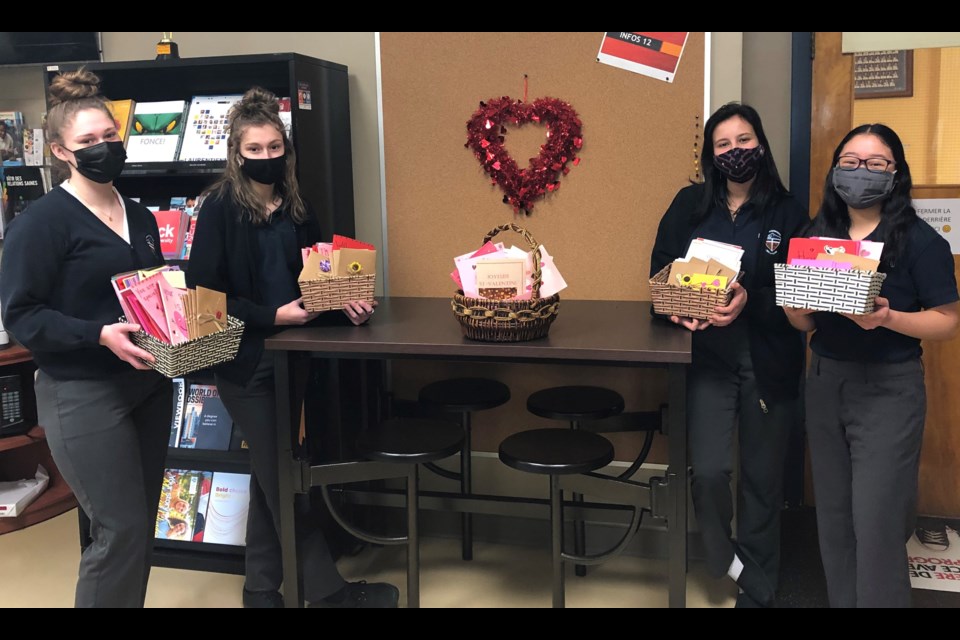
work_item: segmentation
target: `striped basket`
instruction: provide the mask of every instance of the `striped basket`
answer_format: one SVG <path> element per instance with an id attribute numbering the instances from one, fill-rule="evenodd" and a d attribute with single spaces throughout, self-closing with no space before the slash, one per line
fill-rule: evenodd
<path id="1" fill-rule="evenodd" d="M 460 289 L 454 294 L 451 305 L 454 314 L 461 327 L 464 336 L 473 340 L 489 342 L 517 342 L 531 340 L 546 336 L 559 310 L 559 295 L 555 294 L 546 298 L 539 297 L 542 278 L 539 245 L 529 232 L 515 224 L 503 224 L 491 230 L 481 243 L 481 247 L 502 231 L 511 230 L 521 234 L 533 251 L 534 261 L 532 296 L 530 300 L 497 300 L 468 297 Z"/>
<path id="2" fill-rule="evenodd" d="M 669 284 L 668 280 L 671 264 L 667 264 L 661 271 L 651 278 L 649 282 L 654 311 L 659 314 L 701 319 L 705 319 L 714 313 L 714 308 L 718 306 L 725 306 L 729 304 L 733 294 L 732 289 L 714 289 L 685 287 Z M 743 277 L 743 271 L 738 275 L 737 282 Z"/>
<path id="3" fill-rule="evenodd" d="M 373 302 L 376 278 L 376 273 L 367 275 L 327 276 L 309 280 L 299 281 L 305 310 L 309 312 L 319 312 L 343 308 L 348 301 L 360 301 Z"/>
<path id="4" fill-rule="evenodd" d="M 883 282 L 886 277 L 885 273 L 854 270 L 843 270 L 783 264 L 775 264 L 776 305 L 823 311 L 868 314 L 874 310 L 875 298 L 879 295 Z"/>
<path id="5" fill-rule="evenodd" d="M 236 357 L 245 323 L 229 315 L 226 329 L 175 345 L 165 343 L 141 330 L 130 334 L 132 342 L 153 355 L 156 359 L 150 366 L 165 376 L 171 378 L 179 377 L 203 369 L 232 360 Z"/>

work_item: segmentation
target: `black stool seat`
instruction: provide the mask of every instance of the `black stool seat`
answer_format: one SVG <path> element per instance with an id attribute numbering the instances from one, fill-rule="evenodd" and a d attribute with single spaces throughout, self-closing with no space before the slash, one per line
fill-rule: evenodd
<path id="1" fill-rule="evenodd" d="M 544 389 L 533 393 L 528 397 L 527 408 L 532 414 L 551 419 L 574 420 L 602 419 L 622 413 L 625 405 L 623 397 L 617 392 L 607 388 L 591 386 L 564 386 Z"/>
<path id="2" fill-rule="evenodd" d="M 562 429 L 545 428 L 516 433 L 503 440 L 499 450 L 499 457 L 506 465 L 518 470 L 532 473 L 558 475 L 577 474 L 593 471 L 610 463 L 614 456 L 614 448 L 610 441 L 600 435 L 585 431 Z"/>
<path id="3" fill-rule="evenodd" d="M 438 460 L 453 455 L 461 450 L 464 435 L 462 427 L 458 424 L 439 420 L 401 418 L 387 420 L 363 433 L 357 440 L 357 446 L 360 453 L 369 459 L 384 462 L 410 463 L 416 464 Z"/>
<path id="4" fill-rule="evenodd" d="M 458 378 L 434 382 L 425 386 L 419 392 L 419 402 L 444 409 L 449 412 L 462 412 L 484 410 L 496 407 L 504 404 L 510 400 L 510 390 L 506 385 L 498 381 L 484 378 Z"/>

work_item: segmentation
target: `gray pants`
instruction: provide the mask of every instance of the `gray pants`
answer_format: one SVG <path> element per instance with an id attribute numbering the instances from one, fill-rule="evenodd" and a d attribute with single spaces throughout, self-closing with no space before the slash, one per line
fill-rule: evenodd
<path id="1" fill-rule="evenodd" d="M 733 559 L 735 548 L 732 539 L 733 500 L 731 481 L 735 456 L 734 447 L 739 445 L 739 469 L 737 521 L 737 543 L 765 572 L 772 585 L 778 584 L 780 552 L 780 514 L 783 504 L 783 474 L 786 439 L 796 420 L 796 400 L 775 402 L 765 398 L 766 413 L 761 406 L 749 349 L 742 349 L 735 372 L 703 366 L 691 366 L 688 379 L 688 438 L 692 469 L 692 496 L 698 524 L 704 544 L 708 571 L 713 577 L 721 577 L 726 573 Z"/>
<path id="2" fill-rule="evenodd" d="M 279 590 L 283 580 L 281 547 L 279 538 L 280 522 L 277 433 L 273 354 L 266 350 L 252 378 L 246 386 L 237 385 L 218 376 L 216 382 L 221 397 L 237 428 L 248 443 L 251 463 L 250 505 L 247 523 L 245 560 L 246 564 L 245 589 L 252 592 Z M 303 564 L 303 594 L 306 601 L 313 602 L 339 591 L 345 584 L 334 563 L 321 527 L 307 512 L 309 505 L 308 495 L 299 496 L 296 505 L 298 526 L 307 525 L 297 532 L 299 556 Z"/>
<path id="3" fill-rule="evenodd" d="M 910 607 L 910 585 L 905 544 L 914 529 L 919 463 L 926 408 L 923 367 L 919 359 L 897 364 L 867 364 L 838 361 L 814 356 L 808 376 L 806 395 L 806 415 L 812 465 L 820 548 L 827 581 L 829 603 L 833 607 Z"/>
<path id="4" fill-rule="evenodd" d="M 106 379 L 59 381 L 39 372 L 36 384 L 39 422 L 44 428 L 53 459 L 89 519 L 92 542 L 82 553 L 75 599 L 76 607 L 142 607 L 145 597 L 172 412 L 172 384 L 153 371 L 132 371 Z"/>

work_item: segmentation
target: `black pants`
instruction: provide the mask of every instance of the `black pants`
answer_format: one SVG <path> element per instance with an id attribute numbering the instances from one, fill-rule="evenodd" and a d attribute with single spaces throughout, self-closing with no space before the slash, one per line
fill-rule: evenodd
<path id="1" fill-rule="evenodd" d="M 250 505 L 247 524 L 245 561 L 246 565 L 245 589 L 249 591 L 278 591 L 283 581 L 281 546 L 279 536 L 280 521 L 276 408 L 274 378 L 274 355 L 266 350 L 251 380 L 243 387 L 217 376 L 216 383 L 221 397 L 237 428 L 248 443 L 251 461 Z M 297 526 L 306 524 L 308 529 L 298 531 L 298 550 L 303 563 L 304 599 L 311 603 L 339 591 L 345 584 L 335 565 L 318 519 L 310 515 L 308 495 L 297 496 Z"/>
<path id="2" fill-rule="evenodd" d="M 764 570 L 772 585 L 777 585 L 779 574 L 780 544 L 780 514 L 783 504 L 783 477 L 785 444 L 796 419 L 797 400 L 776 402 L 764 399 L 766 410 L 761 406 L 754 372 L 748 348 L 742 348 L 736 369 L 731 371 L 696 365 L 691 367 L 688 379 L 688 430 L 692 472 L 692 496 L 698 524 L 705 548 L 708 572 L 715 577 L 724 576 L 733 560 L 732 521 L 734 514 L 731 481 L 735 456 L 734 446 L 739 446 L 739 472 L 737 514 L 737 542 Z"/>
<path id="3" fill-rule="evenodd" d="M 910 585 L 905 544 L 914 529 L 919 463 L 926 408 L 923 368 L 919 359 L 893 364 L 869 364 L 839 361 L 813 356 L 806 391 L 806 415 L 812 465 L 820 548 L 827 581 L 829 603 L 834 607 L 906 607 L 910 605 Z"/>
<path id="4" fill-rule="evenodd" d="M 156 521 L 172 412 L 172 386 L 169 380 L 152 371 L 131 371 L 106 379 L 59 381 L 39 372 L 36 385 L 39 421 L 44 428 L 53 459 L 90 521 L 91 543 L 82 551 L 75 600 L 76 607 L 143 607 L 150 569 Z"/>

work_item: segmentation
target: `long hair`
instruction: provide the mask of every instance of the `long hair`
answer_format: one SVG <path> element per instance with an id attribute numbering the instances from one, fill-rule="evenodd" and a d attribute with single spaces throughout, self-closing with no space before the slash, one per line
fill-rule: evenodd
<path id="1" fill-rule="evenodd" d="M 822 202 L 808 234 L 832 237 L 841 237 L 848 234 L 851 224 L 848 207 L 833 187 L 832 172 L 838 161 L 840 154 L 849 141 L 859 135 L 875 135 L 891 150 L 896 170 L 892 192 L 882 205 L 881 212 L 880 234 L 884 247 L 881 260 L 881 268 L 886 271 L 893 267 L 903 250 L 907 233 L 910 226 L 918 217 L 911 201 L 912 178 L 901 140 L 892 129 L 882 124 L 864 124 L 853 129 L 843 138 L 833 153 L 831 168 L 826 175 Z"/>
<path id="2" fill-rule="evenodd" d="M 60 73 L 51 81 L 48 90 L 48 102 L 50 106 L 46 116 L 44 127 L 47 142 L 55 142 L 64 147 L 63 130 L 70 126 L 78 113 L 88 109 L 100 110 L 112 121 L 116 120 L 107 105 L 107 101 L 100 93 L 99 89 L 101 81 L 98 76 L 83 68 L 77 70 Z M 61 182 L 70 176 L 70 170 L 68 164 L 52 155 L 52 165 L 55 183 Z"/>
<path id="3" fill-rule="evenodd" d="M 285 173 L 281 181 L 275 185 L 275 190 L 287 205 L 292 218 L 298 223 L 305 222 L 308 214 L 306 206 L 301 196 L 296 176 L 296 158 L 295 151 L 279 115 L 279 104 L 274 94 L 260 87 L 253 87 L 245 93 L 240 101 L 232 107 L 228 115 L 228 136 L 226 168 L 221 178 L 207 190 L 207 194 L 232 198 L 240 208 L 242 217 L 247 217 L 256 224 L 265 223 L 269 218 L 267 203 L 263 203 L 249 180 L 242 172 L 240 166 L 240 149 L 242 136 L 248 127 L 269 125 L 275 127 L 282 137 L 287 159 Z"/>
<path id="4" fill-rule="evenodd" d="M 717 126 L 733 117 L 739 116 L 753 127 L 759 143 L 766 150 L 760 161 L 758 171 L 748 193 L 748 200 L 761 212 L 769 204 L 774 202 L 788 192 L 779 176 L 768 140 L 765 134 L 760 117 L 756 110 L 748 105 L 735 102 L 730 102 L 721 107 L 705 122 L 700 165 L 705 187 L 703 197 L 693 213 L 695 223 L 698 224 L 704 220 L 714 206 L 726 206 L 727 196 L 726 179 L 714 164 L 713 136 Z"/>

